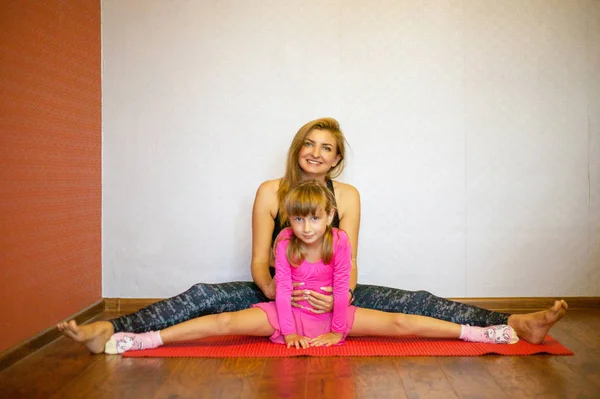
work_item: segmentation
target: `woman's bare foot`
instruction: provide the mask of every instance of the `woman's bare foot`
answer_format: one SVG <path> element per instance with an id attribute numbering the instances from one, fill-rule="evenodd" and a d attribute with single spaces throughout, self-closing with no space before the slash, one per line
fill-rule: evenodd
<path id="1" fill-rule="evenodd" d="M 533 344 L 538 344 L 542 343 L 550 328 L 563 317 L 568 307 L 567 303 L 563 300 L 556 300 L 551 308 L 542 311 L 525 314 L 514 314 L 509 317 L 508 323 L 516 332 L 520 338 Z"/>
<path id="2" fill-rule="evenodd" d="M 57 324 L 57 327 L 64 335 L 84 344 L 90 352 L 97 354 L 100 353 L 104 353 L 106 343 L 114 333 L 114 328 L 111 322 L 105 321 L 100 321 L 80 326 L 73 320 Z"/>

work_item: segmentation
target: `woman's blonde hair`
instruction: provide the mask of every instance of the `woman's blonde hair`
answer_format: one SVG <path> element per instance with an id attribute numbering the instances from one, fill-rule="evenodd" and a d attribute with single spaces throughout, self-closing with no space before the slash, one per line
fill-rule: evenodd
<path id="1" fill-rule="evenodd" d="M 327 130 L 332 134 L 336 142 L 336 153 L 340 155 L 340 160 L 335 167 L 331 168 L 327 174 L 327 178 L 337 178 L 342 172 L 345 165 L 345 148 L 346 140 L 340 128 L 338 121 L 333 118 L 327 117 L 311 121 L 302 126 L 296 134 L 289 148 L 285 175 L 280 182 L 278 193 L 280 222 L 282 226 L 286 224 L 287 218 L 285 211 L 284 200 L 291 187 L 294 187 L 301 179 L 302 171 L 299 165 L 298 160 L 300 150 L 305 144 L 306 138 L 311 131 L 316 130 Z"/>
<path id="2" fill-rule="evenodd" d="M 308 180 L 300 183 L 290 190 L 286 196 L 284 202 L 287 214 L 291 216 L 298 216 L 305 217 L 315 215 L 320 215 L 327 218 L 331 212 L 335 207 L 335 202 L 334 195 L 323 182 L 315 180 Z M 291 265 L 295 266 L 299 266 L 306 256 L 302 248 L 302 241 L 293 234 L 287 249 L 287 258 Z M 327 225 L 326 230 L 323 236 L 322 255 L 323 264 L 329 264 L 333 255 L 333 239 L 332 228 L 331 223 Z"/>

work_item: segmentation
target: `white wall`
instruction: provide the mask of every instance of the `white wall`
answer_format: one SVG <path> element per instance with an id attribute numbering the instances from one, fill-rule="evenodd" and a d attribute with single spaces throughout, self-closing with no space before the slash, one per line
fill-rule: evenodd
<path id="1" fill-rule="evenodd" d="M 600 296 L 600 0 L 567 1 L 526 0 L 504 1 L 283 1 L 279 0 L 193 1 L 102 0 L 103 75 L 103 296 L 108 297 L 165 297 L 179 293 L 194 283 L 250 279 L 251 209 L 256 188 L 264 180 L 282 176 L 288 145 L 300 125 L 319 116 L 338 118 L 351 146 L 349 165 L 341 179 L 356 186 L 362 193 L 362 222 L 359 253 L 359 282 L 427 290 L 449 297 L 562 296 Z"/>

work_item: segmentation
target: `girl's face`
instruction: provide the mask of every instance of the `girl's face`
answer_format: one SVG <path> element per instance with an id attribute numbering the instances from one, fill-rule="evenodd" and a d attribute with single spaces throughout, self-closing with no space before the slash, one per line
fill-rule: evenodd
<path id="1" fill-rule="evenodd" d="M 289 220 L 295 236 L 303 242 L 306 246 L 310 247 L 316 245 L 320 245 L 322 242 L 322 238 L 328 225 L 332 223 L 334 217 L 335 209 L 332 209 L 328 215 L 324 210 L 320 209 L 314 215 L 300 216 L 290 216 Z"/>
<path id="2" fill-rule="evenodd" d="M 331 168 L 335 167 L 341 159 L 340 155 L 337 151 L 337 143 L 332 133 L 328 130 L 313 129 L 306 137 L 298 155 L 298 163 L 303 172 L 304 179 L 312 178 L 323 179 Z"/>

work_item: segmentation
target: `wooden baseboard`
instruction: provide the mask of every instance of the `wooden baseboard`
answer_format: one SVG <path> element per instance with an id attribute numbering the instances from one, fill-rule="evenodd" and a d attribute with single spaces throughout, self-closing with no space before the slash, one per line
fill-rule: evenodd
<path id="1" fill-rule="evenodd" d="M 515 297 L 513 298 L 452 298 L 452 300 L 500 312 L 516 313 L 531 312 L 545 309 L 549 307 L 553 304 L 555 299 L 564 299 L 568 304 L 570 310 L 579 309 L 600 309 L 600 297 L 567 297 L 561 298 L 539 297 Z M 104 301 L 106 311 L 129 313 L 134 312 L 138 310 L 161 300 L 161 298 L 105 298 Z"/>
<path id="2" fill-rule="evenodd" d="M 0 371 L 6 368 L 44 346 L 57 338 L 61 336 L 56 327 L 52 327 L 26 340 L 14 347 L 8 349 L 0 353 Z M 82 323 L 90 319 L 103 312 L 105 307 L 104 300 L 101 300 L 96 303 L 77 313 L 69 318 L 77 321 L 77 323 Z"/>
<path id="3" fill-rule="evenodd" d="M 104 298 L 105 311 L 116 312 L 128 313 L 135 312 L 147 306 L 165 299 L 166 298 Z"/>
<path id="4" fill-rule="evenodd" d="M 568 304 L 569 310 L 586 309 L 600 309 L 600 297 L 533 297 L 511 297 L 507 298 L 455 298 L 452 300 L 472 305 L 499 312 L 514 313 L 522 313 L 533 312 L 546 309 L 552 305 L 556 299 L 564 299 Z"/>

